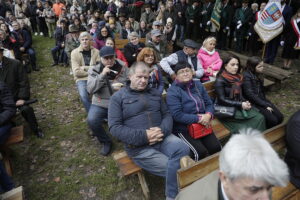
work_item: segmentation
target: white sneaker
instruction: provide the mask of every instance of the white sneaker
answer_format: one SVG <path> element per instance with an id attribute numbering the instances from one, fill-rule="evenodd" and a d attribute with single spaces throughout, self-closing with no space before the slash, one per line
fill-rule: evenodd
<path id="1" fill-rule="evenodd" d="M 43 34 L 44 33 L 40 32 L 40 36 L 43 36 Z"/>
<path id="2" fill-rule="evenodd" d="M 37 36 L 38 34 L 36 31 L 34 35 Z"/>

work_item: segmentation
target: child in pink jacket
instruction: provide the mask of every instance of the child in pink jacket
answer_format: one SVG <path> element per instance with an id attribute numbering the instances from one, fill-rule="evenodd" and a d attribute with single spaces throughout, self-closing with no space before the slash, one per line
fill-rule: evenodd
<path id="1" fill-rule="evenodd" d="M 222 61 L 220 57 L 218 52 L 215 51 L 216 42 L 216 38 L 214 37 L 209 37 L 205 39 L 202 46 L 198 52 L 197 58 L 199 59 L 202 64 L 204 70 L 204 74 L 202 78 L 201 77 L 201 82 L 205 82 L 215 80 L 215 77 L 222 65 Z"/>

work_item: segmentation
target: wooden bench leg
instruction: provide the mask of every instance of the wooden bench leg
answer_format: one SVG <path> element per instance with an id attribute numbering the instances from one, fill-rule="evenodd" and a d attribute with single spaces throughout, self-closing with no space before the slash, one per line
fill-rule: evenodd
<path id="1" fill-rule="evenodd" d="M 11 176 L 12 176 L 12 170 L 11 163 L 10 159 L 9 154 L 10 153 L 8 148 L 5 148 L 1 150 L 2 161 L 8 175 Z"/>
<path id="2" fill-rule="evenodd" d="M 146 199 L 146 200 L 150 200 L 150 194 L 148 186 L 145 179 L 144 175 L 142 171 L 140 171 L 136 174 L 138 174 L 139 181 L 141 185 L 143 193 Z"/>
<path id="3" fill-rule="evenodd" d="M 12 170 L 10 161 L 8 157 L 4 157 L 3 160 L 4 166 L 8 175 L 11 176 L 12 176 Z"/>

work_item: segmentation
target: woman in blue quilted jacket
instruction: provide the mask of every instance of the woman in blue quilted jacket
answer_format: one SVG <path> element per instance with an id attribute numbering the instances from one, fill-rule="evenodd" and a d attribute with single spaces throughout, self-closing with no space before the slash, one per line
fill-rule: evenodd
<path id="1" fill-rule="evenodd" d="M 216 137 L 213 132 L 203 137 L 196 139 L 191 136 L 189 131 L 188 126 L 192 124 L 200 124 L 205 126 L 203 127 L 209 127 L 214 111 L 213 104 L 205 89 L 200 81 L 193 81 L 193 72 L 190 65 L 187 63 L 178 63 L 175 67 L 176 78 L 172 85 L 169 89 L 167 93 L 167 104 L 172 115 L 174 120 L 173 133 L 182 139 L 190 148 L 191 152 L 191 156 L 197 161 L 211 154 L 213 154 L 221 150 L 221 145 Z"/>

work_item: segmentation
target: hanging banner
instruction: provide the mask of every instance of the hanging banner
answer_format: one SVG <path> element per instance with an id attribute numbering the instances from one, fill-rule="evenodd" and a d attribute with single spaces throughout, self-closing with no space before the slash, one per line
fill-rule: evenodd
<path id="1" fill-rule="evenodd" d="M 221 15 L 222 4 L 221 0 L 216 0 L 213 11 L 212 10 L 211 21 L 215 26 L 216 28 L 219 32 L 220 27 L 220 23 Z"/>
<path id="2" fill-rule="evenodd" d="M 281 0 L 269 0 L 265 8 L 260 14 L 256 23 L 254 27 L 255 30 L 261 39 L 263 43 L 267 43 L 273 39 L 280 34 L 283 30 L 283 22 L 284 22 L 281 9 Z"/>

